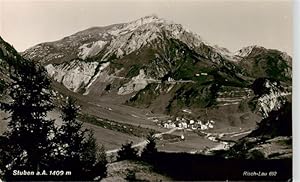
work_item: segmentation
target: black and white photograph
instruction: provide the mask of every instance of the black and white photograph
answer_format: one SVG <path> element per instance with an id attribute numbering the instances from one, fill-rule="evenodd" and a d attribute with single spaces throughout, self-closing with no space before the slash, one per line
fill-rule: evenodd
<path id="1" fill-rule="evenodd" d="M 293 0 L 86 0 L 0 0 L 0 181 L 100 181 L 104 182 L 141 181 L 145 182 L 178 181 L 293 181 L 293 129 L 292 119 L 293 65 Z"/>

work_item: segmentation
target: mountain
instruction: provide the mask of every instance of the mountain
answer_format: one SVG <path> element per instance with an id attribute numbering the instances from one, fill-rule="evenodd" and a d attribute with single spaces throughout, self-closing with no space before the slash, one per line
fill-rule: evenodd
<path id="1" fill-rule="evenodd" d="M 263 78 L 259 78 L 254 81 L 252 85 L 252 89 L 254 93 L 256 96 L 250 101 L 251 105 L 255 107 L 256 108 L 252 108 L 255 109 L 260 112 L 263 117 L 264 118 L 268 117 L 270 112 L 274 110 L 276 111 L 280 109 L 287 101 L 291 101 L 291 93 L 288 92 L 288 89 L 286 89 L 281 85 L 279 81 L 272 79 Z"/>
<path id="2" fill-rule="evenodd" d="M 237 141 L 238 142 L 227 151 L 225 156 L 229 157 L 238 158 L 260 159 L 265 158 L 270 159 L 287 158 L 291 158 L 292 154 L 292 106 L 290 101 L 288 97 L 286 97 L 287 93 L 285 92 L 283 88 L 278 81 L 268 79 L 264 78 L 259 78 L 253 83 L 252 88 L 256 96 L 252 100 L 251 102 L 256 102 L 253 105 L 257 107 L 256 109 L 262 114 L 263 118 L 260 122 L 258 122 L 256 127 L 251 133 Z"/>
<path id="3" fill-rule="evenodd" d="M 5 91 L 10 80 L 9 78 L 8 71 L 9 70 L 8 61 L 16 59 L 19 55 L 15 49 L 13 49 L 13 47 L 3 40 L 1 36 L 0 37 L 0 101 L 7 99 L 7 95 Z M 0 110 L 0 134 L 1 134 L 5 131 L 6 131 L 7 124 L 3 122 L 2 122 L 7 116 L 8 115 L 1 111 L 1 108 Z"/>
<path id="4" fill-rule="evenodd" d="M 116 24 L 103 27 L 95 27 L 84 30 L 57 41 L 38 44 L 22 53 L 25 58 L 31 59 L 44 65 L 51 77 L 70 91 L 93 98 L 110 98 L 118 103 L 141 108 L 148 108 L 153 112 L 175 114 L 185 114 L 183 110 L 188 109 L 195 113 L 195 117 L 200 114 L 199 108 L 210 108 L 215 106 L 238 105 L 242 101 L 252 96 L 251 85 L 256 78 L 264 77 L 278 80 L 285 86 L 291 86 L 292 58 L 285 53 L 276 50 L 268 49 L 258 46 L 249 46 L 232 53 L 225 48 L 213 46 L 205 41 L 198 35 L 178 24 L 153 16 L 147 16 L 131 22 Z"/>
<path id="5" fill-rule="evenodd" d="M 54 81 L 53 86 L 57 91 L 53 92 L 54 97 L 61 98 L 60 92 L 76 97 L 81 101 L 90 102 L 97 106 L 96 112 L 103 114 L 107 113 L 110 118 L 120 111 L 115 108 L 122 107 L 126 109 L 122 114 L 121 120 L 126 119 L 126 114 L 137 113 L 135 108 L 124 106 L 124 104 L 136 107 L 146 107 L 156 112 L 164 112 L 177 116 L 176 109 L 186 114 L 181 119 L 191 119 L 199 114 L 202 121 L 209 120 L 208 125 L 210 129 L 199 128 L 194 129 L 194 124 L 191 128 L 175 132 L 176 128 L 166 131 L 161 129 L 159 125 L 153 124 L 151 129 L 159 138 L 157 142 L 159 152 L 155 154 L 149 164 L 141 161 L 119 161 L 108 164 L 107 176 L 102 181 L 131 180 L 144 180 L 148 181 L 165 180 L 188 180 L 211 179 L 213 175 L 209 172 L 215 170 L 215 165 L 220 165 L 224 169 L 229 165 L 234 164 L 233 171 L 221 170 L 221 180 L 228 179 L 228 174 L 233 174 L 238 169 L 248 167 L 234 163 L 239 159 L 292 159 L 292 126 L 291 103 L 288 102 L 290 85 L 289 67 L 280 74 L 288 77 L 263 77 L 252 75 L 244 70 L 242 66 L 245 58 L 254 53 L 248 52 L 237 57 L 233 56 L 224 48 L 212 47 L 203 43 L 202 49 L 192 48 L 179 40 L 166 38 L 150 44 L 122 57 L 109 60 L 102 60 L 96 56 L 66 60 L 49 60 L 45 62 L 41 59 L 34 60 L 43 63 Z M 87 110 L 96 110 L 88 104 L 82 106 L 88 108 L 80 114 L 79 119 L 87 118 L 93 122 L 83 124 L 94 129 L 99 143 L 110 147 L 109 153 L 119 150 L 114 148 L 129 140 L 135 140 L 136 146 L 145 145 L 148 140 L 142 140 L 143 135 L 147 134 L 150 129 L 146 127 L 140 113 L 144 114 L 149 124 L 153 115 L 142 110 L 139 114 L 130 116 L 137 118 L 137 123 L 132 117 L 128 119 L 130 123 L 109 120 L 95 117 L 91 117 L 86 114 Z M 8 76 L 9 68 L 7 64 L 11 61 L 26 60 L 21 57 L 17 51 L 0 37 L 0 101 L 5 95 L 5 86 L 10 80 Z M 199 146 L 205 148 L 218 148 L 225 140 L 216 140 L 227 136 L 231 141 L 245 133 L 249 134 L 240 139 L 226 151 L 216 151 L 214 156 L 199 154 Z M 125 100 L 119 100 L 115 107 L 99 110 L 106 105 L 97 97 L 107 97 L 109 102 L 113 102 L 117 96 L 125 97 Z M 0 133 L 6 131 L 6 125 L 3 118 L 7 117 L 0 109 Z M 265 54 L 265 59 L 282 54 L 278 51 L 271 50 Z M 279 166 L 289 169 L 285 160 Z M 257 118 L 253 111 L 260 113 L 263 119 Z M 289 65 L 289 57 L 280 61 Z M 81 85 L 76 90 L 68 85 Z M 236 131 L 228 130 L 231 126 L 235 127 Z M 253 129 L 253 123 L 258 122 L 257 127 Z M 264 160 L 258 165 L 266 165 Z M 113 155 L 109 155 L 109 159 L 113 160 Z M 268 163 L 268 170 L 273 163 Z M 202 115 L 199 109 L 203 111 L 206 115 Z M 210 57 L 214 54 L 221 57 Z M 201 171 L 193 172 L 200 167 Z M 98 91 L 96 87 L 105 89 Z M 87 87 L 84 82 L 90 82 Z M 188 120 L 191 125 L 194 120 Z M 185 135 L 185 140 L 179 139 Z M 226 160 L 222 157 L 234 159 Z M 91 71 L 96 66 L 95 72 Z M 166 110 L 160 111 L 160 107 Z M 283 170 L 285 173 L 290 170 Z M 155 45 L 160 47 L 155 49 Z"/>
<path id="6" fill-rule="evenodd" d="M 240 60 L 239 64 L 244 70 L 248 70 L 247 72 L 250 76 L 255 77 L 264 77 L 273 78 L 280 81 L 287 82 L 291 82 L 292 68 L 292 59 L 287 53 L 276 50 L 267 49 L 263 47 L 257 46 L 250 46 L 241 49 L 234 54 L 239 56 Z"/>
<path id="7" fill-rule="evenodd" d="M 141 134 L 153 130 L 158 132 L 165 131 L 164 128 L 186 124 L 192 132 L 186 131 L 185 145 L 180 140 L 181 135 L 171 130 L 168 134 L 169 140 L 163 140 L 159 149 L 169 151 L 199 151 L 204 150 L 205 145 L 199 145 L 199 138 L 213 148 L 219 143 L 214 139 L 222 136 L 231 140 L 236 140 L 255 129 L 257 123 L 262 123 L 256 131 L 256 136 L 249 136 L 244 140 L 238 141 L 237 150 L 243 151 L 240 147 L 251 140 L 267 134 L 276 133 L 264 141 L 271 140 L 276 143 L 280 140 L 289 141 L 289 136 L 283 136 L 275 129 L 286 124 L 281 118 L 279 123 L 273 122 L 291 100 L 292 58 L 283 52 L 258 46 L 249 46 L 232 53 L 225 48 L 214 46 L 206 42 L 198 35 L 178 24 L 153 16 L 148 16 L 131 22 L 111 25 L 103 27 L 95 27 L 84 30 L 57 41 L 42 43 L 32 47 L 20 54 L 26 59 L 30 59 L 44 66 L 52 79 L 55 98 L 61 98 L 71 96 L 76 98 L 81 107 L 80 119 L 101 127 L 110 134 L 102 136 L 103 132 L 98 132 L 101 139 L 108 145 L 114 142 L 135 137 L 135 141 L 140 141 Z M 0 97 L 5 97 L 5 85 L 9 82 L 7 61 L 23 59 L 15 49 L 0 38 Z M 250 145 L 247 150 L 257 146 L 259 142 Z M 180 142 L 171 143 L 172 139 Z M 116 133 L 121 134 L 116 138 Z"/>
<path id="8" fill-rule="evenodd" d="M 223 155 L 229 158 L 252 159 L 275 159 L 292 158 L 292 110 L 291 103 L 287 102 L 288 103 L 283 104 L 280 109 L 271 111 L 268 117 L 264 118 L 252 132 L 248 135 L 237 141 L 238 142 L 227 151 Z"/>
<path id="9" fill-rule="evenodd" d="M 0 37 L 0 97 L 4 94 L 5 88 L 8 82 L 10 81 L 8 73 L 9 67 L 8 63 L 14 61 L 19 60 L 17 59 L 22 59 L 19 53 L 9 44 L 3 40 L 1 36 Z"/>

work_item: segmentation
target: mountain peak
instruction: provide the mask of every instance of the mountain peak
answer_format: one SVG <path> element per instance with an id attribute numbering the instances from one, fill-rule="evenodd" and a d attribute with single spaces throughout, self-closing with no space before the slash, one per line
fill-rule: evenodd
<path id="1" fill-rule="evenodd" d="M 162 18 L 160 18 L 155 14 L 151 14 L 153 15 L 148 15 L 140 18 L 138 19 L 148 20 L 146 19 L 151 20 L 155 20 L 153 21 L 158 20 Z"/>
<path id="2" fill-rule="evenodd" d="M 262 47 L 255 45 L 250 45 L 252 46 L 248 46 L 241 48 L 243 49 L 240 49 L 233 54 L 240 57 L 245 57 L 249 55 L 250 55 L 250 54 L 254 48 L 262 48 Z"/>
<path id="3" fill-rule="evenodd" d="M 115 55 L 119 58 L 125 55 L 127 55 L 147 45 L 156 40 L 167 37 L 169 39 L 175 39 L 184 43 L 192 49 L 199 47 L 202 43 L 208 45 L 200 36 L 188 30 L 180 24 L 175 23 L 171 21 L 160 18 L 156 15 L 150 15 L 125 23 L 115 24 L 103 27 L 94 27 L 81 31 L 57 41 L 49 43 L 44 43 L 31 48 L 25 51 L 22 55 L 26 55 L 32 59 L 42 59 L 42 62 L 52 62 L 57 59 L 60 62 L 65 59 L 72 57 L 73 59 L 78 58 L 85 59 L 96 55 L 101 52 L 106 52 L 100 60 L 106 60 L 110 55 Z M 52 52 L 56 52 L 55 55 L 48 54 Z M 40 55 L 36 53 L 40 51 Z M 57 48 L 61 51 L 56 51 Z"/>
<path id="4" fill-rule="evenodd" d="M 166 23 L 167 21 L 163 19 L 158 17 L 159 16 L 153 15 L 147 15 L 149 16 L 145 16 L 136 20 L 132 21 L 126 24 L 137 26 L 137 27 L 140 26 L 147 24 L 151 24 L 154 23 L 152 24 Z"/>

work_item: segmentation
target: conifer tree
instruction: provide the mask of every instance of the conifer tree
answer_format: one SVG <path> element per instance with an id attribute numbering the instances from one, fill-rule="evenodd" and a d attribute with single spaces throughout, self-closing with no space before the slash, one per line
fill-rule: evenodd
<path id="1" fill-rule="evenodd" d="M 99 150 L 92 132 L 82 128 L 82 123 L 76 120 L 78 109 L 75 105 L 75 101 L 68 99 L 67 103 L 62 109 L 62 114 L 63 123 L 61 128 L 57 128 L 54 124 L 54 120 L 47 119 L 47 113 L 54 108 L 52 101 L 51 82 L 44 68 L 37 63 L 32 61 L 23 59 L 14 49 L 7 44 L 5 44 L 12 54 L 8 54 L 0 48 L 0 58 L 6 62 L 9 75 L 9 80 L 5 86 L 5 94 L 8 94 L 10 100 L 0 101 L 0 109 L 9 114 L 8 123 L 8 129 L 4 134 L 0 136 L 0 178 L 8 181 L 23 180 L 63 180 L 63 177 L 43 176 L 13 176 L 13 169 L 40 172 L 43 170 L 65 170 L 69 167 L 72 172 L 72 180 L 91 180 L 95 177 L 102 178 L 106 175 L 106 157 L 104 149 Z M 83 178 L 75 178 L 80 175 Z M 1 88 L 4 88 L 2 83 Z"/>
<path id="2" fill-rule="evenodd" d="M 46 72 L 43 67 L 40 66 L 31 61 L 20 58 L 8 60 L 9 68 L 9 74 L 11 81 L 8 87 L 8 94 L 11 98 L 11 102 L 0 103 L 1 109 L 9 113 L 10 114 L 8 127 L 10 128 L 5 134 L 13 148 L 19 150 L 17 151 L 11 152 L 13 160 L 9 162 L 7 171 L 14 169 L 16 167 L 20 168 L 22 166 L 28 170 L 37 171 L 41 167 L 46 167 L 52 146 L 52 141 L 55 129 L 53 120 L 46 119 L 47 112 L 53 109 L 50 91 L 50 81 L 47 76 Z"/>
<path id="3" fill-rule="evenodd" d="M 92 179 L 97 176 L 105 177 L 106 172 L 106 165 L 107 163 L 104 149 L 100 151 L 97 145 L 92 131 L 83 128 L 82 123 L 76 119 L 79 109 L 75 104 L 75 100 L 71 98 L 67 98 L 66 105 L 62 107 L 62 117 L 63 123 L 59 130 L 58 138 L 57 139 L 61 149 L 57 158 L 59 160 L 58 162 L 63 169 L 67 169 L 72 171 L 74 178 L 87 180 L 88 179 Z M 98 158 L 99 155 L 103 158 Z"/>
<path id="4" fill-rule="evenodd" d="M 147 144 L 143 150 L 141 154 L 142 159 L 146 159 L 144 160 L 150 159 L 148 158 L 152 156 L 150 155 L 153 155 L 157 153 L 156 142 L 156 140 L 153 132 L 151 132 L 147 137 L 148 144 L 147 142 Z"/>
<path id="5" fill-rule="evenodd" d="M 118 161 L 125 160 L 134 160 L 138 158 L 138 150 L 134 148 L 133 147 L 133 142 L 128 142 L 130 143 L 123 144 L 121 148 L 117 153 L 117 159 Z"/>

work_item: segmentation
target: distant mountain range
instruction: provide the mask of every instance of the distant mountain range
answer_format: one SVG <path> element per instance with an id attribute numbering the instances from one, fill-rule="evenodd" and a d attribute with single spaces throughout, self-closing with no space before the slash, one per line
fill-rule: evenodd
<path id="1" fill-rule="evenodd" d="M 147 16 L 140 19 L 127 23 L 116 24 L 103 27 L 94 27 L 74 34 L 57 41 L 42 43 L 32 47 L 21 53 L 23 57 L 33 60 L 43 65 L 52 79 L 56 82 L 60 83 L 70 91 L 90 96 L 120 98 L 120 103 L 141 108 L 148 108 L 155 112 L 160 112 L 172 114 L 184 113 L 184 108 L 196 113 L 198 109 L 224 105 L 239 104 L 252 95 L 251 86 L 255 79 L 263 77 L 276 80 L 285 87 L 291 86 L 292 58 L 285 53 L 277 50 L 268 49 L 258 46 L 249 46 L 232 53 L 225 48 L 214 46 L 206 42 L 198 35 L 178 24 L 153 16 Z M 7 50 L 16 54 L 15 50 L 8 48 Z M 2 67 L 1 74 L 5 77 Z"/>
<path id="2" fill-rule="evenodd" d="M 171 116 L 183 116 L 192 119 L 204 118 L 218 120 L 233 126 L 259 122 L 257 114 L 264 118 L 274 109 L 278 110 L 283 103 L 285 97 L 290 94 L 292 77 L 292 58 L 285 53 L 277 50 L 268 49 L 258 46 L 249 46 L 232 53 L 225 48 L 214 46 L 206 42 L 198 35 L 186 29 L 181 25 L 153 16 L 147 16 L 128 23 L 117 24 L 104 27 L 94 27 L 74 34 L 57 41 L 42 43 L 32 47 L 20 54 L 25 57 L 43 65 L 54 82 L 54 89 L 62 90 L 63 88 L 69 92 L 81 96 L 96 105 L 100 104 L 97 98 L 103 98 L 117 105 L 125 105 L 149 110 L 153 113 L 167 114 Z M 6 61 L 10 59 L 17 59 L 21 56 L 7 43 L 1 39 L 0 72 L 1 76 L 0 91 L 4 90 L 5 84 L 9 80 Z M 267 79 L 264 83 L 264 87 L 268 86 L 269 91 L 259 95 L 253 91 L 254 80 Z"/>

